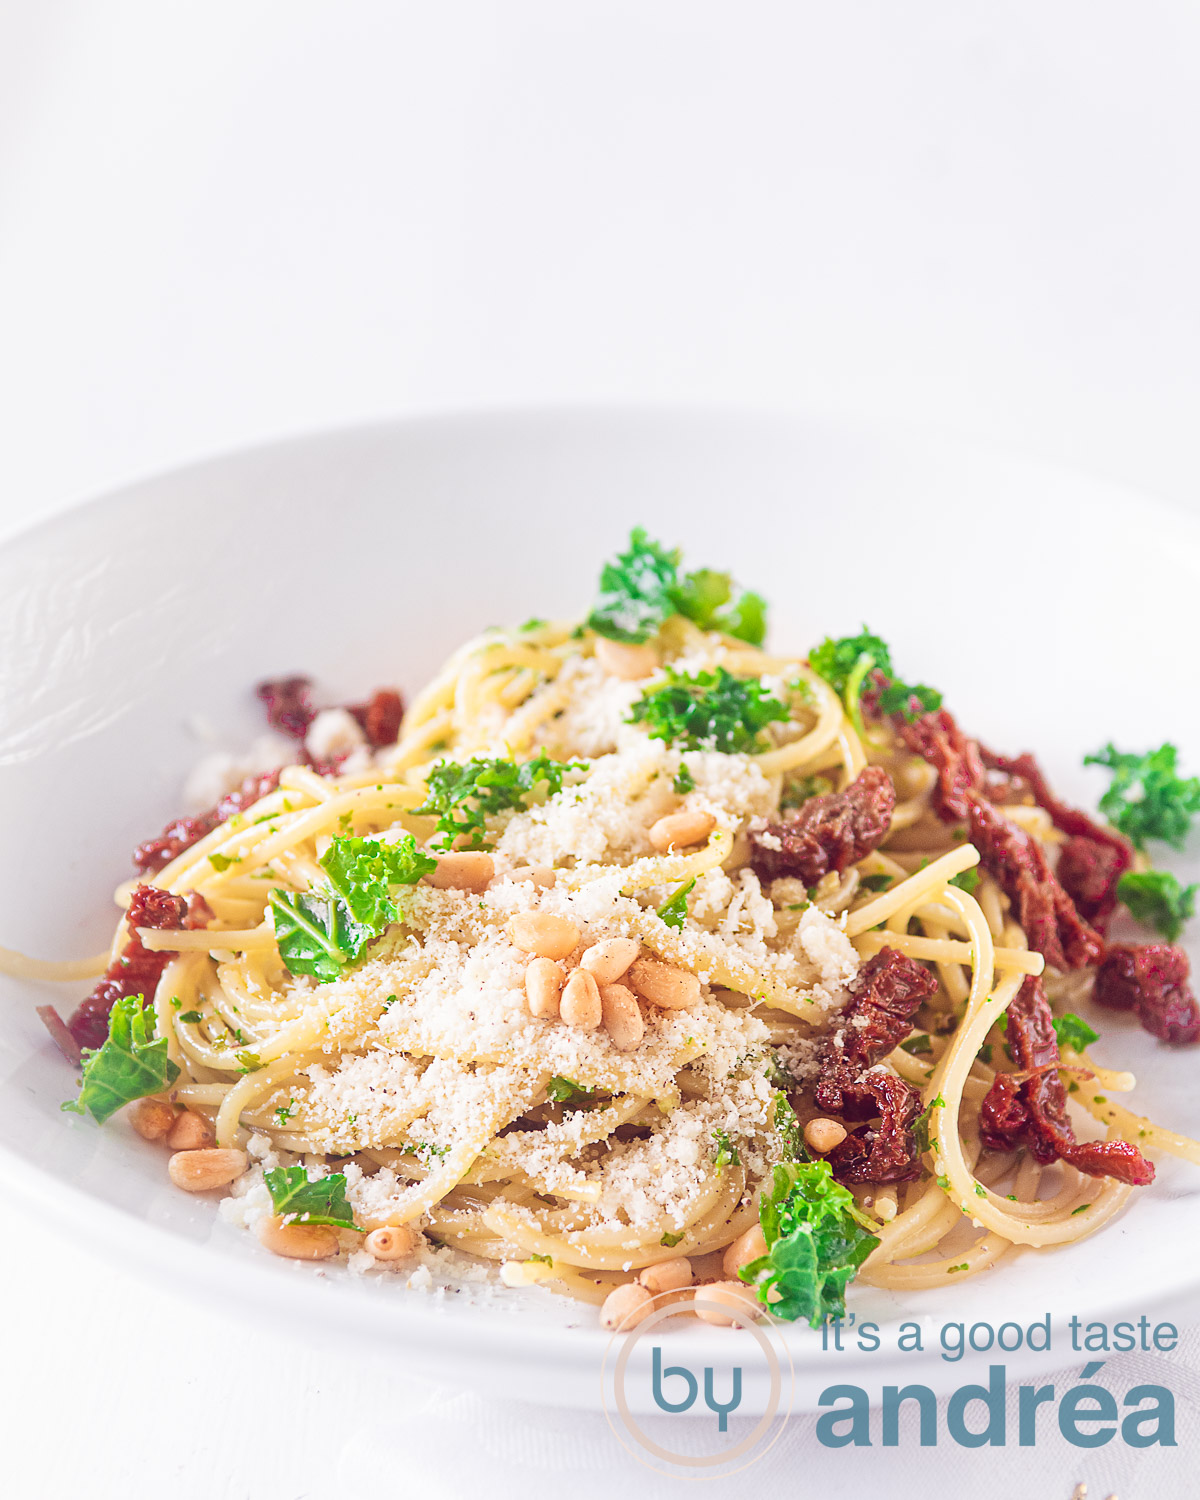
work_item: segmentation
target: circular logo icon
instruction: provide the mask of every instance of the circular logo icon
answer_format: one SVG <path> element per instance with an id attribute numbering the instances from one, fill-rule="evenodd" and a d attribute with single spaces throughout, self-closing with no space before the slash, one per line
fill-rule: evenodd
<path id="1" fill-rule="evenodd" d="M 679 1301 L 669 1292 L 654 1297 L 655 1308 L 630 1330 L 616 1332 L 607 1347 L 601 1371 L 601 1399 L 608 1425 L 627 1452 L 660 1474 L 699 1480 L 730 1477 L 760 1459 L 778 1439 L 790 1414 L 795 1383 L 791 1357 L 780 1323 L 761 1310 L 735 1308 L 725 1301 L 705 1300 L 700 1289 L 687 1308 L 712 1312 L 733 1320 L 737 1327 L 722 1331 L 729 1345 L 714 1352 L 711 1340 L 704 1343 L 661 1326 L 682 1312 Z"/>

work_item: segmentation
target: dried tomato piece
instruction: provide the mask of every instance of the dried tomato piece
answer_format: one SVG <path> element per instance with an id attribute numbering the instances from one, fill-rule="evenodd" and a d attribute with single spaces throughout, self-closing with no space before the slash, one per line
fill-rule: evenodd
<path id="1" fill-rule="evenodd" d="M 1065 1090 L 1057 1069 L 1060 1060 L 1052 1013 L 1039 977 L 1029 976 L 1007 1011 L 1007 1040 L 1021 1077 L 998 1074 L 981 1107 L 980 1123 L 984 1144 L 995 1150 L 1012 1150 L 1025 1145 L 1037 1161 L 1046 1164 L 1060 1158 L 1091 1176 L 1109 1176 L 1132 1185 L 1144 1185 L 1154 1180 L 1154 1168 L 1131 1143 L 1123 1141 L 1077 1142 L 1067 1111 Z"/>
<path id="2" fill-rule="evenodd" d="M 312 680 L 308 677 L 297 675 L 260 682 L 255 689 L 256 696 L 266 705 L 268 722 L 273 729 L 298 740 L 304 738 L 315 715 L 311 699 Z"/>
<path id="3" fill-rule="evenodd" d="M 278 786 L 279 771 L 275 770 L 246 780 L 239 789 L 226 795 L 215 807 L 195 816 L 179 818 L 167 825 L 159 836 L 140 845 L 134 851 L 134 862 L 141 874 L 155 874 L 197 842 L 236 814 L 244 811 Z"/>
<path id="4" fill-rule="evenodd" d="M 925 714 L 911 722 L 896 724 L 902 741 L 937 770 L 938 778 L 931 799 L 934 811 L 944 822 L 959 822 L 967 817 L 967 793 L 981 788 L 984 780 L 984 767 L 978 743 L 963 733 L 952 716 L 944 710 Z"/>
<path id="5" fill-rule="evenodd" d="M 921 1095 L 914 1086 L 892 1074 L 872 1071 L 842 1091 L 842 1114 L 849 1118 L 878 1117 L 879 1125 L 850 1133 L 828 1156 L 834 1176 L 843 1183 L 879 1183 L 912 1180 L 920 1175 L 919 1153 L 913 1127 L 921 1108 Z"/>
<path id="6" fill-rule="evenodd" d="M 1181 948 L 1163 943 L 1140 945 L 1111 945 L 1097 972 L 1093 996 L 1096 1003 L 1114 1009 L 1132 1010 L 1146 1031 L 1173 1045 L 1190 1045 L 1200 1041 L 1200 1007 L 1189 985 L 1190 965 L 1187 955 Z"/>
<path id="7" fill-rule="evenodd" d="M 91 993 L 77 1008 L 65 1025 L 79 1047 L 98 1048 L 107 1039 L 109 1014 L 117 1000 L 140 994 L 149 1002 L 174 952 L 146 949 L 135 929 L 149 927 L 161 930 L 181 930 L 204 927 L 213 915 L 207 903 L 195 893 L 184 899 L 143 883 L 136 888 L 125 918 L 131 939 Z"/>
<path id="8" fill-rule="evenodd" d="M 966 794 L 972 842 L 979 851 L 982 863 L 1007 895 L 1031 947 L 1045 956 L 1047 963 L 1061 970 L 1082 968 L 1099 960 L 1104 948 L 1103 939 L 1080 916 L 1069 896 L 1054 876 L 1041 845 L 975 793 Z"/>
<path id="9" fill-rule="evenodd" d="M 875 849 L 888 832 L 896 796 L 889 774 L 880 767 L 868 766 L 844 791 L 810 798 L 790 818 L 750 832 L 752 867 L 763 881 L 788 876 L 799 878 L 807 886 L 814 885 L 831 870 L 839 873 Z"/>
<path id="10" fill-rule="evenodd" d="M 377 749 L 394 744 L 398 738 L 404 710 L 403 701 L 400 694 L 393 689 L 378 689 L 366 704 L 349 706 L 348 711 L 358 723 L 370 745 Z"/>

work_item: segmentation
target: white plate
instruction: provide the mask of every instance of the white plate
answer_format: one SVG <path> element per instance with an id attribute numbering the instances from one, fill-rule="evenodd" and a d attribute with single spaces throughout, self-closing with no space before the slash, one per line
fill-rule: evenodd
<path id="1" fill-rule="evenodd" d="M 1104 777 L 1081 769 L 1081 755 L 1109 739 L 1139 749 L 1170 737 L 1198 763 L 1200 718 L 1188 663 L 1200 586 L 1200 527 L 1157 503 L 1055 470 L 987 453 L 795 417 L 704 411 L 461 415 L 312 437 L 174 472 L 82 507 L 0 547 L 0 804 L 3 943 L 45 956 L 85 956 L 106 943 L 114 917 L 106 893 L 131 873 L 127 852 L 178 810 L 181 779 L 201 750 L 188 721 L 201 713 L 235 745 L 260 729 L 253 682 L 295 669 L 315 675 L 329 701 L 350 701 L 382 682 L 417 688 L 462 638 L 492 623 L 585 612 L 601 563 L 636 522 L 686 551 L 692 563 L 727 567 L 771 598 L 773 640 L 799 649 L 867 622 L 889 640 L 902 671 L 939 686 L 962 723 L 1002 750 L 1036 749 L 1061 792 L 1093 806 Z M 595 1407 L 604 1345 L 591 1311 L 541 1293 L 433 1298 L 378 1276 L 364 1281 L 274 1259 L 167 1183 L 162 1155 L 117 1120 L 104 1129 L 58 1112 L 75 1080 L 36 1021 L 33 1004 L 52 998 L 65 1012 L 84 988 L 3 983 L 6 1024 L 0 1037 L 0 1165 L 48 1221 L 87 1228 L 98 1248 L 169 1278 L 181 1295 L 233 1304 L 360 1350 L 405 1346 L 408 1366 L 526 1398 Z M 1113 1319 L 1166 1307 L 1177 1320 L 1199 1291 L 1200 1174 L 1169 1160 L 1121 1219 L 1087 1242 L 1055 1253 L 1022 1252 L 956 1289 L 899 1296 L 856 1287 L 850 1304 L 860 1319 L 1028 1323 L 1047 1314 Z M 1135 1106 L 1184 1131 L 1200 1128 L 1192 1052 L 1167 1049 L 1121 1017 L 1104 1017 L 1098 1058 L 1141 1074 Z M 831 1379 L 959 1384 L 963 1369 L 930 1354 L 820 1357 L 818 1336 L 790 1329 L 801 1408 Z M 685 1336 L 693 1363 L 728 1364 L 736 1338 L 695 1325 Z M 1041 1364 L 1068 1362 L 1060 1343 Z"/>

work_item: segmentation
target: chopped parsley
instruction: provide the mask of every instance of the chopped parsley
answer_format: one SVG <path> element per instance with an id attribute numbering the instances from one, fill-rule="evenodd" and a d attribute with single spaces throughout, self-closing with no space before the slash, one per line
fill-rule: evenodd
<path id="1" fill-rule="evenodd" d="M 772 1190 L 761 1199 L 760 1218 L 768 1252 L 740 1269 L 739 1278 L 755 1287 L 759 1298 L 776 1316 L 792 1321 L 803 1318 L 815 1329 L 829 1318 L 845 1316 L 845 1288 L 879 1241 L 849 1191 L 835 1181 L 827 1160 L 775 1166 Z"/>
<path id="2" fill-rule="evenodd" d="M 292 974 L 314 976 L 321 984 L 337 979 L 361 954 L 366 945 L 400 915 L 390 894 L 390 886 L 412 885 L 436 867 L 436 861 L 418 850 L 410 834 L 394 842 L 348 837 L 336 837 L 320 861 L 328 880 L 327 886 L 303 895 L 276 889 L 269 894 L 276 939 L 283 962 Z"/>
<path id="3" fill-rule="evenodd" d="M 798 1161 L 807 1159 L 809 1155 L 804 1143 L 802 1127 L 794 1110 L 784 1094 L 778 1093 L 775 1100 L 773 1125 L 776 1132 L 780 1138 L 785 1160 Z"/>
<path id="4" fill-rule="evenodd" d="M 542 754 L 522 763 L 503 758 L 476 757 L 463 763 L 445 760 L 438 763 L 428 775 L 425 802 L 414 810 L 415 814 L 438 818 L 435 843 L 447 849 L 461 839 L 468 841 L 457 846 L 476 850 L 490 847 L 485 837 L 487 817 L 508 810 L 524 808 L 527 799 L 544 786 L 545 798 L 560 792 L 567 771 L 586 769 L 584 762 L 559 762 Z"/>
<path id="5" fill-rule="evenodd" d="M 673 1248 L 681 1242 L 684 1236 L 682 1232 L 676 1233 L 664 1232 L 660 1239 L 660 1245 L 667 1248 Z"/>
<path id="6" fill-rule="evenodd" d="M 753 752 L 763 749 L 762 732 L 769 723 L 788 719 L 787 708 L 767 691 L 760 679 L 737 678 L 722 666 L 687 676 L 667 667 L 667 683 L 649 691 L 631 707 L 630 721 L 645 724 L 651 737 L 692 749 L 710 749 L 724 753 Z"/>
<path id="7" fill-rule="evenodd" d="M 1053 1028 L 1060 1046 L 1066 1046 L 1077 1052 L 1083 1052 L 1090 1044 L 1098 1039 L 1099 1034 L 1081 1018 L 1075 1014 L 1069 1012 L 1053 1020 Z"/>
<path id="8" fill-rule="evenodd" d="M 143 1008 L 144 996 L 138 995 L 117 999 L 109 1015 L 107 1037 L 99 1049 L 84 1049 L 81 1088 L 77 1099 L 63 1103 L 62 1110 L 79 1114 L 89 1113 L 101 1124 L 124 1105 L 164 1090 L 178 1078 L 180 1069 L 168 1056 L 167 1038 L 155 1038 L 155 1016 L 152 1008 Z"/>
<path id="9" fill-rule="evenodd" d="M 595 633 L 617 641 L 638 643 L 648 640 L 672 614 L 683 615 L 705 630 L 719 630 L 755 645 L 761 645 L 766 633 L 766 603 L 759 595 L 736 588 L 729 574 L 706 569 L 679 575 L 680 553 L 652 540 L 642 528 L 632 530 L 627 549 L 602 567 L 598 600 L 586 623 Z"/>
<path id="10" fill-rule="evenodd" d="M 1091 1203 L 1085 1203 L 1078 1206 L 1070 1212 L 1072 1217 L 1085 1211 L 1091 1207 Z"/>
<path id="11" fill-rule="evenodd" d="M 717 1149 L 714 1158 L 714 1164 L 719 1171 L 726 1166 L 740 1164 L 740 1154 L 737 1147 L 730 1139 L 726 1131 L 720 1127 L 713 1131 L 713 1139 Z"/>
<path id="12" fill-rule="evenodd" d="M 784 811 L 791 810 L 802 805 L 815 796 L 829 794 L 833 789 L 833 783 L 826 777 L 814 774 L 793 780 L 785 781 L 780 800 L 780 808 Z"/>
<path id="13" fill-rule="evenodd" d="M 180 1013 L 178 1019 L 183 1022 L 190 1024 L 195 1024 L 199 1023 L 203 1020 L 203 1016 L 200 1011 L 192 1009 Z"/>
<path id="14" fill-rule="evenodd" d="M 913 1136 L 919 1153 L 926 1153 L 930 1148 L 930 1123 L 933 1110 L 945 1106 L 944 1098 L 939 1092 L 913 1123 Z"/>
<path id="15" fill-rule="evenodd" d="M 861 877 L 859 882 L 860 888 L 876 893 L 882 892 L 888 889 L 893 881 L 893 877 L 886 874 L 874 874 Z"/>
<path id="16" fill-rule="evenodd" d="M 346 1199 L 346 1179 L 344 1173 L 333 1173 L 316 1180 L 310 1180 L 306 1169 L 302 1165 L 268 1170 L 264 1174 L 264 1180 L 269 1191 L 275 1213 L 297 1222 L 352 1229 L 356 1228 L 352 1209 Z"/>
<path id="17" fill-rule="evenodd" d="M 277 1124 L 281 1129 L 286 1127 L 288 1123 L 298 1111 L 298 1105 L 294 1098 L 289 1097 L 287 1105 L 278 1107 L 273 1111 Z"/>
<path id="18" fill-rule="evenodd" d="M 673 789 L 677 794 L 683 796 L 695 789 L 694 778 L 686 763 L 681 763 L 679 770 L 673 779 Z"/>
<path id="19" fill-rule="evenodd" d="M 898 677 L 894 669 L 887 644 L 864 625 L 859 635 L 837 639 L 827 638 L 809 654 L 809 663 L 812 669 L 826 680 L 838 695 L 845 699 L 852 717 L 857 718 L 861 691 L 871 672 L 879 670 L 888 680 L 880 695 L 880 707 L 885 714 L 899 713 L 910 720 L 916 716 L 913 704 L 915 699 L 921 713 L 939 708 L 943 698 L 938 691 L 923 684 L 908 684 Z"/>
<path id="20" fill-rule="evenodd" d="M 208 860 L 216 871 L 223 872 L 233 864 L 241 861 L 241 856 L 228 856 L 215 851 L 208 856 Z"/>
<path id="21" fill-rule="evenodd" d="M 951 878 L 948 883 L 962 890 L 968 894 L 973 894 L 979 884 L 980 873 L 977 867 L 973 867 L 960 872 Z"/>
<path id="22" fill-rule="evenodd" d="M 1182 886 L 1174 874 L 1156 869 L 1143 872 L 1128 872 L 1121 876 L 1117 886 L 1117 894 L 1136 920 L 1155 929 L 1173 942 L 1179 935 L 1184 925 L 1194 914 L 1196 893 L 1200 886 L 1193 884 Z"/>
<path id="23" fill-rule="evenodd" d="M 547 620 L 537 617 L 530 617 L 519 626 L 520 632 L 525 633 L 540 629 L 548 624 Z"/>
<path id="24" fill-rule="evenodd" d="M 1148 838 L 1160 839 L 1181 849 L 1195 813 L 1200 810 L 1200 778 L 1181 778 L 1177 773 L 1177 749 L 1168 742 L 1145 754 L 1118 752 L 1110 742 L 1102 750 L 1084 757 L 1084 764 L 1100 765 L 1113 772 L 1111 784 L 1098 804 L 1104 815 L 1140 849 Z"/>
<path id="25" fill-rule="evenodd" d="M 917 1033 L 900 1043 L 902 1049 L 914 1056 L 932 1053 L 932 1038 L 926 1033 Z"/>
<path id="26" fill-rule="evenodd" d="M 693 877 L 674 892 L 672 896 L 657 909 L 657 914 L 664 924 L 673 929 L 682 929 L 687 915 L 687 898 L 696 883 L 697 878 Z"/>
<path id="27" fill-rule="evenodd" d="M 420 1160 L 427 1167 L 448 1154 L 450 1149 L 448 1146 L 421 1141 L 408 1144 L 408 1150 Z"/>
<path id="28" fill-rule="evenodd" d="M 554 1075 L 547 1084 L 546 1093 L 548 1100 L 555 1103 L 572 1104 L 585 1100 L 594 1092 L 594 1087 L 580 1084 L 570 1078 Z"/>
<path id="29" fill-rule="evenodd" d="M 531 1253 L 529 1260 L 530 1263 L 540 1263 L 552 1267 L 553 1265 L 553 1257 L 547 1254 Z"/>

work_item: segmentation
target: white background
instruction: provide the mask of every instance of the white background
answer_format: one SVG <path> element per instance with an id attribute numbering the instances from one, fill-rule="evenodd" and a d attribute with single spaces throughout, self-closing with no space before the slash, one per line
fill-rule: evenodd
<path id="1" fill-rule="evenodd" d="M 755 0 L 496 0 L 0 0 L 0 527 L 8 528 L 96 490 L 211 451 L 315 426 L 448 406 L 601 399 L 769 401 L 878 413 L 1026 448 L 1196 504 L 1200 378 L 1200 9 L 1186 3 Z M 90 1259 L 85 1224 L 68 1246 L 13 1213 L 1 1238 L 7 1490 L 14 1495 L 281 1499 L 429 1487 L 453 1498 L 480 1488 L 455 1453 L 432 1479 L 409 1419 L 430 1396 L 405 1382 L 404 1350 L 373 1371 L 194 1310 Z M 1056 1498 L 1087 1472 L 1099 1497 L 1109 1493 L 1100 1460 L 1043 1453 L 1020 1487 Z M 492 1490 L 564 1489 L 554 1455 L 489 1463 Z M 451 1401 L 440 1409 L 449 1447 L 469 1449 L 484 1417 Z M 868 1471 L 840 1454 L 820 1494 L 854 1493 Z M 1036 538 L 1006 536 L 999 516 L 996 540 L 1037 567 Z M 1155 1497 L 1186 1494 L 1184 1448 L 1176 1477 L 1155 1473 Z M 584 1431 L 549 1423 L 569 1451 L 585 1452 Z"/>

